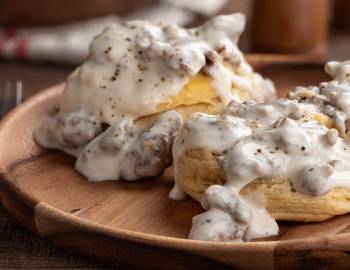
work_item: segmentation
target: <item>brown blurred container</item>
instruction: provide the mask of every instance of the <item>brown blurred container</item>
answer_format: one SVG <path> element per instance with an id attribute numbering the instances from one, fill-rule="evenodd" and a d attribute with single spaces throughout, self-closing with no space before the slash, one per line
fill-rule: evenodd
<path id="1" fill-rule="evenodd" d="M 334 0 L 334 5 L 333 20 L 334 24 L 336 27 L 341 29 L 350 30 L 350 1 L 348 0 Z"/>
<path id="2" fill-rule="evenodd" d="M 111 14 L 124 15 L 136 9 L 144 7 L 159 2 L 156 0 L 75 0 L 0 0 L 0 26 L 34 26 L 58 24 L 81 20 L 93 17 L 97 17 Z"/>
<path id="3" fill-rule="evenodd" d="M 327 7 L 326 0 L 256 0 L 254 3 L 252 28 L 252 47 L 254 51 L 277 53 L 305 53 L 314 50 L 324 50 L 325 54 L 325 47 L 328 30 Z"/>

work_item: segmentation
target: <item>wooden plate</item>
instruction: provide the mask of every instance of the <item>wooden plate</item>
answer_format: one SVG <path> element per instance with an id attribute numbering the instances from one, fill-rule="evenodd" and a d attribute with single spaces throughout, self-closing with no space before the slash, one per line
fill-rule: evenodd
<path id="1" fill-rule="evenodd" d="M 280 223 L 281 231 L 278 237 L 264 241 L 245 243 L 220 243 L 196 241 L 185 239 L 191 225 L 191 218 L 202 211 L 198 203 L 191 199 L 180 201 L 169 200 L 167 195 L 172 185 L 171 171 L 169 169 L 164 176 L 135 183 L 115 182 L 89 183 L 73 169 L 74 159 L 60 152 L 40 149 L 32 140 L 32 133 L 42 119 L 48 108 L 59 102 L 63 85 L 57 85 L 31 98 L 8 115 L 0 124 L 0 171 L 1 175 L 0 188 L 1 202 L 14 217 L 40 236 L 50 239 L 54 243 L 80 254 L 89 256 L 105 264 L 121 268 L 125 266 L 150 269 L 210 269 L 217 268 L 224 269 L 232 267 L 250 269 L 257 267 L 261 269 L 327 269 L 348 269 L 350 264 L 350 234 L 347 229 L 350 223 L 350 215 L 341 216 L 322 223 L 312 224 Z M 274 80 L 281 91 L 281 95 L 296 85 L 316 84 L 329 78 L 324 75 L 322 66 L 292 63 L 266 63 L 260 59 L 258 63 L 253 61 L 258 71 Z"/>

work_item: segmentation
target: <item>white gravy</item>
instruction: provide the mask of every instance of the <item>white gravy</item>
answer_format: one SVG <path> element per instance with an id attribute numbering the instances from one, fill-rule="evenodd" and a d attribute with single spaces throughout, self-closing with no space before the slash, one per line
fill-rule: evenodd
<path id="1" fill-rule="evenodd" d="M 348 138 L 344 138 L 348 131 L 348 125 L 350 102 L 350 62 L 331 62 L 326 65 L 326 71 L 335 78 L 332 82 L 321 83 L 320 87 L 298 88 L 289 94 L 290 99 L 279 99 L 268 103 L 256 104 L 250 101 L 242 103 L 232 102 L 221 116 L 211 116 L 200 113 L 194 113 L 184 125 L 175 141 L 173 149 L 175 182 L 178 175 L 177 168 L 177 160 L 189 149 L 208 149 L 216 155 L 226 178 L 225 186 L 212 185 L 204 193 L 201 203 L 206 212 L 193 218 L 193 224 L 189 237 L 194 239 L 218 241 L 242 241 L 274 235 L 278 233 L 277 223 L 267 212 L 262 194 L 243 196 L 239 194 L 241 189 L 258 178 L 272 178 L 283 175 L 287 177 L 293 189 L 310 196 L 319 196 L 328 193 L 335 187 L 343 187 L 350 188 L 350 144 Z M 336 124 L 336 129 L 330 129 L 313 119 L 316 113 L 326 113 Z"/>
<path id="2" fill-rule="evenodd" d="M 168 155 L 162 157 L 163 165 L 155 166 L 152 174 L 146 169 L 136 172 L 136 167 L 129 164 L 132 169 L 125 168 L 123 163 L 130 147 L 123 146 L 117 154 L 105 147 L 100 148 L 100 141 L 104 141 L 115 130 L 126 128 L 138 129 L 132 122 L 138 118 L 157 113 L 157 106 L 179 93 L 192 77 L 202 72 L 211 76 L 213 87 L 221 98 L 221 105 L 224 109 L 231 100 L 240 101 L 238 95 L 233 92 L 234 87 L 246 91 L 256 100 L 261 101 L 275 96 L 273 85 L 252 70 L 236 45 L 245 24 L 245 18 L 241 13 L 214 17 L 197 28 L 187 29 L 174 25 L 154 25 L 145 21 L 134 21 L 110 25 L 100 34 L 96 36 L 90 45 L 88 59 L 70 75 L 66 83 L 59 111 L 54 115 L 50 115 L 35 133 L 36 142 L 45 147 L 59 149 L 79 157 L 75 168 L 92 181 L 113 180 L 125 179 L 130 180 L 160 174 L 171 158 L 171 144 L 161 144 L 159 151 Z M 142 145 L 141 135 L 132 138 L 128 145 Z M 70 120 L 77 117 L 81 118 L 80 125 L 73 125 Z M 173 128 L 178 128 L 178 114 Z M 111 126 L 104 132 L 103 125 Z M 171 136 L 175 136 L 176 132 L 167 132 Z M 154 134 L 163 130 L 154 130 Z M 228 69 L 228 64 L 235 70 Z M 143 156 L 150 154 L 144 151 Z M 169 138 L 170 143 L 175 138 Z M 91 126 L 92 121 L 96 126 Z"/>

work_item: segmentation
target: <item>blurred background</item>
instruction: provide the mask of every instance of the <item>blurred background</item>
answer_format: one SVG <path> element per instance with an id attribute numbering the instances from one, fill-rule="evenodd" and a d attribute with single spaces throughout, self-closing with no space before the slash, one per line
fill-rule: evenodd
<path id="1" fill-rule="evenodd" d="M 243 12 L 247 18 L 247 27 L 240 44 L 244 52 L 293 53 L 314 53 L 316 49 L 321 50 L 328 43 L 330 47 L 328 52 L 331 58 L 342 57 L 346 52 L 345 45 L 343 50 L 339 51 L 339 47 L 333 48 L 334 43 L 346 43 L 347 39 L 346 35 L 350 28 L 350 19 L 348 15 L 350 10 L 350 2 L 346 0 L 291 0 L 287 1 L 271 0 L 204 0 L 198 1 L 176 0 L 54 0 L 48 1 L 42 0 L 0 0 L 0 53 L 2 57 L 8 58 L 21 57 L 62 62 L 76 62 L 86 49 L 86 44 L 79 44 L 81 40 L 87 42 L 108 23 L 121 20 L 146 19 L 155 22 L 175 23 L 186 26 L 195 26 L 214 15 L 235 12 Z M 39 53 L 39 49 L 45 49 L 45 45 L 52 49 L 59 50 L 53 45 L 55 41 L 72 50 L 79 48 L 73 58 L 67 57 L 60 58 L 53 55 L 46 55 L 46 50 Z M 12 39 L 26 40 L 29 52 L 18 54 L 18 48 L 13 48 Z"/>
<path id="2" fill-rule="evenodd" d="M 350 59 L 350 51 L 348 47 L 350 40 L 350 0 L 290 0 L 286 1 L 274 0 L 206 0 L 197 1 L 179 0 L 76 0 L 0 0 L 0 82 L 21 80 L 26 88 L 24 95 L 26 97 L 35 91 L 61 81 L 86 57 L 89 43 L 92 37 L 103 29 L 105 25 L 123 20 L 138 19 L 147 19 L 154 22 L 175 23 L 186 26 L 196 26 L 214 15 L 222 13 L 243 12 L 247 18 L 247 26 L 239 44 L 240 48 L 246 53 L 258 53 L 271 54 L 275 57 L 282 56 L 290 61 L 318 62 L 322 63 L 329 59 L 341 60 Z"/>

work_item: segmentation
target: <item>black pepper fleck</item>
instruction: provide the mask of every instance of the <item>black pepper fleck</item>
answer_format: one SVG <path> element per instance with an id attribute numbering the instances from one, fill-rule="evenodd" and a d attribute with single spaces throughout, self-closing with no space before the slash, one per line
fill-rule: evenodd
<path id="1" fill-rule="evenodd" d="M 103 52 L 106 54 L 110 52 L 112 48 L 110 47 L 109 47 Z"/>
<path id="2" fill-rule="evenodd" d="M 138 64 L 138 68 L 141 72 L 142 71 L 146 70 L 146 67 L 140 64 Z"/>

